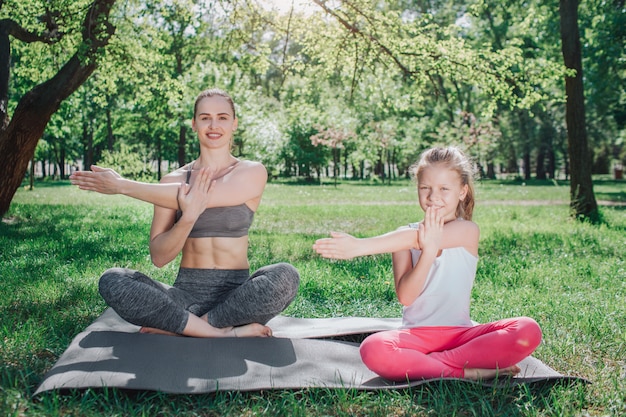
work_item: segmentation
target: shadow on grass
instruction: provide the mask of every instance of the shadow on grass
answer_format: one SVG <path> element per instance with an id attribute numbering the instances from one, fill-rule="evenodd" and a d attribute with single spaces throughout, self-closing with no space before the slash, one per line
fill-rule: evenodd
<path id="1" fill-rule="evenodd" d="M 443 380 L 421 385 L 412 389 L 411 394 L 416 404 L 421 405 L 436 415 L 451 415 L 451 410 L 460 411 L 460 415 L 503 416 L 527 416 L 529 407 L 536 411 L 548 409 L 554 411 L 553 399 L 565 391 L 568 395 L 571 390 L 586 390 L 587 383 L 583 380 L 564 378 L 541 381 L 528 384 L 502 384 L 490 386 L 485 386 L 468 381 L 456 380 Z"/>
<path id="2" fill-rule="evenodd" d="M 35 260 L 43 260 L 58 265 L 50 265 L 45 269 L 49 271 L 66 261 L 73 261 L 83 262 L 88 260 L 95 262 L 114 261 L 125 262 L 138 258 L 147 253 L 149 222 L 137 222 L 137 216 L 130 212 L 109 211 L 104 213 L 96 208 L 88 210 L 83 206 L 79 207 L 62 205 L 21 205 L 15 216 L 0 222 L 0 241 L 9 249 L 6 254 L 13 257 L 29 257 Z"/>
<path id="3" fill-rule="evenodd" d="M 0 273 L 4 281 L 0 286 L 4 292 L 11 293 L 10 302 L 1 304 L 4 329 L 17 327 L 30 320 L 30 325 L 45 329 L 45 335 L 40 341 L 24 337 L 17 352 L 18 358 L 9 368 L 2 364 L 3 386 L 25 391 L 29 389 L 12 382 L 24 377 L 29 387 L 34 388 L 46 368 L 52 365 L 56 354 L 68 344 L 70 339 L 96 316 L 93 311 L 104 304 L 89 307 L 90 301 L 98 298 L 94 285 L 66 280 L 65 268 L 96 269 L 116 263 L 139 263 L 147 254 L 147 232 L 150 224 L 140 222 L 130 213 L 109 211 L 99 208 L 36 205 L 29 207 L 20 207 L 20 214 L 12 224 L 0 223 L 0 246 L 3 252 Z M 556 257 L 561 250 L 583 258 L 593 257 L 612 259 L 620 254 L 619 249 L 602 244 L 597 233 L 570 234 L 560 233 L 506 233 L 488 235 L 481 243 L 482 256 L 515 258 L 527 261 L 537 254 L 547 258 Z M 419 397 L 414 403 L 426 407 L 425 415 L 445 415 L 458 396 L 469 398 L 466 410 L 502 410 L 501 415 L 523 415 L 519 411 L 529 407 L 552 408 L 549 398 L 561 384 L 551 384 L 544 389 L 536 388 L 539 392 L 537 400 L 528 399 L 526 393 L 497 391 L 481 388 L 474 394 L 462 390 L 458 393 L 449 393 L 441 388 L 430 388 L 434 393 L 430 399 Z M 379 280 L 384 272 L 376 272 L 380 262 L 362 259 L 362 261 L 334 262 L 328 265 L 330 278 L 344 276 L 344 287 L 352 286 L 358 289 L 371 287 L 370 275 Z M 256 393 L 222 393 L 211 396 L 202 395 L 191 399 L 176 397 L 176 405 L 191 411 L 208 398 L 219 398 L 228 403 L 228 398 L 237 397 L 243 404 L 240 409 L 249 413 L 249 406 L 260 400 L 273 409 L 272 401 L 283 404 L 284 391 Z M 147 415 L 153 412 L 153 398 L 161 401 L 156 407 L 168 408 L 173 396 L 149 393 L 132 395 L 139 396 L 138 403 L 129 406 L 143 409 Z M 26 284 L 38 284 L 43 282 L 63 289 L 62 294 L 47 301 L 23 290 Z M 334 282 L 335 293 L 315 282 L 311 288 L 311 299 L 324 303 L 346 296 Z M 342 395 L 329 390 L 327 395 L 324 390 L 298 391 L 298 399 L 308 396 L 314 399 L 326 396 L 325 402 L 329 408 L 337 402 L 336 397 Z M 108 398 L 97 399 L 96 411 L 103 406 L 118 413 L 117 402 Z M 80 408 L 86 396 L 76 392 L 75 407 Z M 391 288 L 383 292 L 392 302 L 395 298 Z M 393 401 L 387 400 L 381 407 L 379 415 L 385 415 L 384 410 Z M 69 276 L 74 279 L 82 274 L 73 271 Z M 625 230 L 622 226 L 607 226 L 614 230 Z M 230 405 L 218 403 L 217 408 L 222 410 Z M 293 407 L 304 407 L 297 401 L 293 401 Z M 491 415 L 471 412 L 466 411 L 468 415 Z M 51 402 L 58 401 L 57 396 L 51 395 Z M 380 296 L 383 290 L 377 290 L 376 296 Z M 7 334 L 0 333 L 5 341 Z M 7 279 L 13 287 L 7 287 Z M 0 300 L 8 300 L 4 295 Z"/>
<path id="4" fill-rule="evenodd" d="M 105 388 L 82 390 L 71 390 L 42 393 L 34 407 L 44 412 L 61 408 L 68 411 L 118 413 L 122 410 L 129 415 L 153 414 L 158 410 L 168 410 L 179 415 L 196 415 L 199 410 L 208 415 L 244 415 L 260 413 L 267 415 L 285 416 L 292 415 L 365 415 L 372 416 L 405 415 L 426 416 L 434 415 L 527 416 L 530 408 L 535 412 L 547 410 L 556 415 L 560 415 L 551 400 L 561 396 L 564 389 L 581 391 L 580 396 L 584 402 L 584 384 L 567 381 L 550 381 L 528 385 L 511 385 L 504 387 L 486 387 L 462 381 L 448 381 L 432 382 L 411 388 L 365 391 L 355 389 L 313 388 L 254 391 L 220 391 L 206 394 L 180 395 L 155 392 Z"/>
<path id="5" fill-rule="evenodd" d="M 0 370 L 2 387 L 20 389 L 32 394 L 40 383 L 42 377 L 56 362 L 73 338 L 100 315 L 105 307 L 94 288 L 79 284 L 66 282 L 59 284 L 62 292 L 57 296 L 46 300 L 24 297 L 12 300 L 8 305 L 0 305 L 0 336 L 8 348 L 0 356 Z"/>
<path id="6" fill-rule="evenodd" d="M 599 201 L 607 201 L 613 203 L 626 203 L 626 192 L 620 192 L 595 192 L 596 199 Z"/>
<path id="7" fill-rule="evenodd" d="M 73 337 L 96 318 L 106 308 L 97 291 L 97 278 L 104 269 L 116 263 L 130 264 L 142 262 L 147 255 L 147 233 L 150 226 L 137 221 L 131 213 L 109 213 L 96 207 L 88 211 L 84 207 L 41 205 L 18 205 L 15 216 L 8 221 L 0 222 L 0 246 L 3 250 L 0 266 L 0 338 L 10 348 L 0 355 L 2 377 L 3 383 L 15 384 L 24 379 L 31 390 L 68 344 Z"/>

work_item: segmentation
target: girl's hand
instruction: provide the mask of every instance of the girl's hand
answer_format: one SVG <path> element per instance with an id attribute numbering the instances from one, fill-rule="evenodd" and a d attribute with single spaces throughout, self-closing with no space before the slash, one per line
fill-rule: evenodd
<path id="1" fill-rule="evenodd" d="M 429 207 L 426 210 L 424 219 L 419 228 L 418 233 L 418 238 L 419 246 L 422 251 L 433 251 L 436 253 L 441 249 L 443 234 L 444 218 L 440 213 L 440 209 Z"/>
<path id="2" fill-rule="evenodd" d="M 181 183 L 178 192 L 177 200 L 183 215 L 194 221 L 201 215 L 207 207 L 212 197 L 215 180 L 212 179 L 214 175 L 214 171 L 209 168 L 202 168 L 192 185 Z"/>
<path id="3" fill-rule="evenodd" d="M 73 185 L 77 185 L 79 189 L 93 191 L 104 194 L 116 194 L 120 193 L 120 182 L 124 178 L 111 168 L 105 168 L 94 165 L 91 166 L 91 171 L 77 171 L 70 175 L 70 180 Z"/>
<path id="4" fill-rule="evenodd" d="M 317 240 L 313 246 L 313 249 L 320 255 L 325 258 L 334 259 L 350 259 L 356 256 L 354 252 L 358 243 L 358 239 L 346 233 L 335 232 L 331 232 L 331 238 L 325 238 Z"/>

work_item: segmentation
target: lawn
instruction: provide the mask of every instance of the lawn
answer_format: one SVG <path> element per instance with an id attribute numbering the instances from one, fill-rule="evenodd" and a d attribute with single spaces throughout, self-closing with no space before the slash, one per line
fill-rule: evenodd
<path id="1" fill-rule="evenodd" d="M 452 383 L 437 383 L 406 390 L 375 392 L 321 389 L 181 395 L 113 390 L 93 390 L 44 394 L 36 399 L 30 398 L 47 370 L 53 365 L 75 336 L 107 308 L 96 290 L 98 275 L 111 266 L 136 268 L 170 284 L 176 275 L 176 262 L 159 269 L 151 265 L 147 246 L 152 206 L 120 196 L 105 196 L 77 190 L 66 182 L 37 183 L 34 190 L 20 189 L 0 226 L 0 416 L 106 415 L 187 416 L 249 415 L 290 416 L 320 415 L 335 416 L 373 415 L 378 416 L 618 416 L 626 414 L 626 182 L 598 179 L 594 185 L 604 221 L 598 226 L 570 220 L 568 206 L 569 187 L 566 183 L 486 181 L 477 184 L 477 203 L 474 219 L 481 227 L 480 262 L 473 294 L 472 319 L 483 322 L 521 314 L 536 318 L 543 330 L 545 339 L 533 355 L 561 373 L 586 378 L 593 384 L 561 384 L 531 388 L 484 388 Z M 402 180 L 389 185 L 353 183 L 314 185 L 280 182 L 269 183 L 250 233 L 251 268 L 285 260 L 299 268 L 302 280 L 299 295 L 285 313 L 297 317 L 365 316 L 398 317 L 402 311 L 394 295 L 390 255 L 359 258 L 351 261 L 330 261 L 319 258 L 311 250 L 312 243 L 332 230 L 345 231 L 362 237 L 382 233 L 421 218 L 412 183 Z"/>

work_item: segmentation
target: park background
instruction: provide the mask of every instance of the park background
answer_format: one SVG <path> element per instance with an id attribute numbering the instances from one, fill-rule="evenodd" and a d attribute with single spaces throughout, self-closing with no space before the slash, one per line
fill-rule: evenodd
<path id="1" fill-rule="evenodd" d="M 38 381 L 75 335 L 104 310 L 95 290 L 98 274 L 117 263 L 153 271 L 146 258 L 149 206 L 73 191 L 66 179 L 72 170 L 96 163 L 114 168 L 129 178 L 152 181 L 194 158 L 199 150 L 189 124 L 196 94 L 213 85 L 232 93 L 241 123 L 234 144 L 234 155 L 263 162 L 272 176 L 252 234 L 251 256 L 257 265 L 286 260 L 298 265 L 306 279 L 291 315 L 322 317 L 342 315 L 398 316 L 398 305 L 388 285 L 389 258 L 359 260 L 330 270 L 310 252 L 310 243 L 335 228 L 365 236 L 386 231 L 418 216 L 407 168 L 427 146 L 452 144 L 464 147 L 477 162 L 484 212 L 476 211 L 482 229 L 480 274 L 475 294 L 473 318 L 487 320 L 520 313 L 539 317 L 547 336 L 537 355 L 556 370 L 593 380 L 592 388 L 567 387 L 540 393 L 469 391 L 464 387 L 373 396 L 360 393 L 314 392 L 217 395 L 210 413 L 330 414 L 334 415 L 373 414 L 441 414 L 448 403 L 461 415 L 499 415 L 498 410 L 521 415 L 618 415 L 625 413 L 624 200 L 623 166 L 626 161 L 626 9 L 623 1 L 410 1 L 319 0 L 281 4 L 249 0 L 217 1 L 29 1 L 2 0 L 0 4 L 0 228 L 2 315 L 2 404 L 10 415 L 90 414 L 103 407 L 112 414 L 152 414 L 151 403 L 164 414 L 169 403 L 183 415 L 200 406 L 202 399 L 172 399 L 166 396 L 80 393 L 47 397 L 42 404 L 28 399 Z M 154 270 L 165 282 L 172 270 Z"/>

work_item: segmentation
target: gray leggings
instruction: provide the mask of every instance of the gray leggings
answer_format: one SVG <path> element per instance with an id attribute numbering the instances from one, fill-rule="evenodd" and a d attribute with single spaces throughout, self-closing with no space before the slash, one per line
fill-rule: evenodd
<path id="1" fill-rule="evenodd" d="M 106 271 L 99 280 L 99 290 L 106 303 L 111 307 L 125 320 L 136 325 L 156 328 L 180 334 L 186 326 L 189 312 L 199 317 L 207 313 L 209 323 L 213 326 L 219 328 L 242 325 L 254 322 L 264 324 L 284 310 L 296 296 L 299 283 L 299 272 L 291 265 L 286 263 L 278 263 L 261 268 L 249 276 L 249 270 L 231 270 L 180 268 L 177 278 L 173 286 L 163 284 L 137 271 L 124 268 L 113 268 Z"/>

